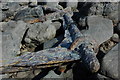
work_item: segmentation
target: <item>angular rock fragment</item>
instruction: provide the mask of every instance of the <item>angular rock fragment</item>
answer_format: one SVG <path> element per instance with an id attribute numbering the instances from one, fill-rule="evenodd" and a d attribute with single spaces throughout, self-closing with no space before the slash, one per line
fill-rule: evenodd
<path id="1" fill-rule="evenodd" d="M 113 24 L 111 20 L 96 16 L 88 16 L 87 20 L 88 30 L 82 31 L 83 35 L 87 36 L 91 36 L 95 41 L 96 39 L 96 41 L 99 45 L 109 39 L 110 39 L 111 36 L 112 38 L 113 32 Z"/>
<path id="2" fill-rule="evenodd" d="M 1 73 L 3 73 L 3 74 L 8 72 L 9 73 L 29 70 L 34 69 L 40 68 L 44 68 L 56 66 L 61 65 L 61 63 L 72 62 L 70 61 L 79 60 L 81 58 L 78 54 L 77 52 L 68 50 L 69 49 L 63 48 L 50 48 L 52 49 L 48 49 L 36 52 L 30 53 L 25 54 L 19 57 L 14 58 L 13 60 L 6 65 L 0 68 L 3 68 Z"/>
<path id="3" fill-rule="evenodd" d="M 56 29 L 55 26 L 51 25 L 51 21 L 46 21 L 43 23 L 39 23 L 31 24 L 27 24 L 27 25 L 29 28 L 26 34 L 25 39 L 24 39 L 26 43 L 31 43 L 38 44 L 38 45 L 51 39 L 55 37 L 56 33 Z"/>
<path id="4" fill-rule="evenodd" d="M 24 34 L 26 30 L 26 23 L 22 22 L 24 21 L 13 22 L 15 21 L 11 21 L 6 23 L 5 22 L 1 22 L 0 24 L 2 27 L 2 31 L 1 29 L 2 35 L 2 54 L 3 64 L 7 64 L 7 62 L 14 58 L 16 55 L 20 53 L 20 45 Z"/>
<path id="5" fill-rule="evenodd" d="M 32 20 L 36 18 L 38 18 L 44 15 L 43 12 L 43 10 L 41 6 L 38 6 L 34 8 L 26 8 L 22 10 L 20 10 L 15 16 L 14 18 L 17 22 L 17 20 L 21 20 L 28 21 L 32 19 Z"/>
<path id="6" fill-rule="evenodd" d="M 120 43 L 118 44 L 109 51 L 104 57 L 102 61 L 100 72 L 102 74 L 116 80 L 116 79 L 120 78 L 118 76 L 119 71 L 118 73 L 118 54 L 119 50 L 118 46 L 120 45 Z"/>

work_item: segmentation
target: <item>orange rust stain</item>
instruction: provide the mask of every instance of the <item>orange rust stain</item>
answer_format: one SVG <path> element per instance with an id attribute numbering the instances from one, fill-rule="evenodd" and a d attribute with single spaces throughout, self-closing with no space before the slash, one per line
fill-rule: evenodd
<path id="1" fill-rule="evenodd" d="M 29 23 L 33 23 L 42 22 L 42 20 L 38 19 L 33 19 L 35 20 L 26 21 Z"/>
<path id="2" fill-rule="evenodd" d="M 70 50 L 74 50 L 79 43 L 80 42 L 84 41 L 86 39 L 84 38 L 77 38 L 72 44 L 70 47 Z"/>

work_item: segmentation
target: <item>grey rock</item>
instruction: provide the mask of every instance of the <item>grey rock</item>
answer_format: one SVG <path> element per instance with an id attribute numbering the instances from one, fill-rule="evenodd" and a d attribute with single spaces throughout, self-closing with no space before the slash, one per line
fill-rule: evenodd
<path id="1" fill-rule="evenodd" d="M 29 29 L 27 33 L 25 38 L 25 42 L 30 43 L 34 43 L 35 41 L 39 43 L 38 44 L 45 42 L 48 40 L 49 40 L 55 37 L 56 33 L 56 29 L 55 26 L 51 25 L 51 21 L 46 21 L 43 23 L 38 23 L 32 24 L 28 24 L 26 25 L 30 28 Z"/>
<path id="2" fill-rule="evenodd" d="M 104 15 L 106 15 L 106 16 L 112 13 L 114 13 L 114 11 L 118 11 L 118 3 L 116 2 L 113 3 L 113 2 L 108 3 L 110 2 L 104 4 Z"/>
<path id="3" fill-rule="evenodd" d="M 58 3 L 59 0 L 54 1 L 56 2 L 52 2 L 45 0 L 47 3 L 46 4 L 47 6 L 56 7 L 57 6 L 59 2 Z"/>
<path id="4" fill-rule="evenodd" d="M 29 6 L 29 7 L 33 7 L 37 6 L 37 0 L 35 1 L 30 3 Z"/>
<path id="5" fill-rule="evenodd" d="M 60 78 L 65 79 L 73 79 L 73 75 L 72 70 L 67 71 L 66 73 L 62 73 L 59 75 L 55 74 L 55 72 L 53 71 L 51 71 L 42 79 L 45 80 L 45 78 L 52 78 L 62 79 Z M 51 80 L 52 80 L 53 79 L 51 79 Z"/>
<path id="6" fill-rule="evenodd" d="M 44 43 L 43 48 L 44 49 L 48 49 L 49 48 L 58 46 L 59 43 L 63 40 L 64 36 L 62 35 L 59 36 L 48 41 Z"/>
<path id="7" fill-rule="evenodd" d="M 86 36 L 91 36 L 95 41 L 96 39 L 96 41 L 99 45 L 109 39 L 113 34 L 113 24 L 111 20 L 96 16 L 92 15 L 94 16 L 88 16 L 87 19 L 87 28 L 89 29 L 81 32 Z"/>
<path id="8" fill-rule="evenodd" d="M 43 10 L 41 6 L 36 6 L 38 7 L 30 8 L 26 8 L 22 10 L 21 10 L 15 15 L 14 19 L 17 20 L 22 20 L 26 21 L 27 20 L 31 20 L 32 18 L 32 20 L 36 18 L 38 18 L 44 15 L 43 12 Z"/>
<path id="9" fill-rule="evenodd" d="M 80 12 L 81 13 L 85 15 L 90 15 L 88 16 L 93 15 L 101 15 L 107 18 L 112 20 L 116 23 L 118 23 L 118 14 L 119 12 L 118 7 L 119 3 L 117 2 L 90 2 L 92 3 L 88 2 L 83 2 L 85 3 L 79 3 L 78 8 Z"/>
<path id="10" fill-rule="evenodd" d="M 1 22 L 2 29 L 0 31 L 2 31 L 2 51 L 3 65 L 6 64 L 7 64 L 7 62 L 14 58 L 15 56 L 16 58 L 16 55 L 20 53 L 20 45 L 24 34 L 26 30 L 26 23 L 22 22 L 24 21 L 13 22 L 15 21 L 10 21 L 6 23 L 5 22 Z"/>
<path id="11" fill-rule="evenodd" d="M 111 39 L 116 42 L 120 42 L 119 35 L 117 34 L 113 34 L 113 37 L 112 35 Z"/>
<path id="12" fill-rule="evenodd" d="M 3 16 L 1 9 L 0 11 L 0 23 L 2 20 L 2 14 Z"/>
<path id="13" fill-rule="evenodd" d="M 8 10 L 9 8 L 7 5 L 7 3 L 3 3 L 0 5 L 2 5 L 1 9 L 4 10 Z"/>
<path id="14" fill-rule="evenodd" d="M 5 2 L 7 3 L 2 3 L 2 10 L 7 10 L 13 12 L 17 11 L 21 9 L 21 5 L 20 7 L 19 2 Z"/>
<path id="15" fill-rule="evenodd" d="M 98 73 L 97 76 L 98 80 L 114 80 L 108 77 Z"/>
<path id="16" fill-rule="evenodd" d="M 21 80 L 22 77 L 22 80 L 30 80 L 40 73 L 41 71 L 39 68 L 38 70 L 34 70 L 34 74 L 33 71 L 33 70 L 21 72 L 14 74 L 6 74 L 2 75 L 3 80 L 5 79 L 3 78 L 9 78 L 9 80 L 17 80 Z M 13 77 L 10 79 L 11 75 Z M 14 78 L 15 79 L 13 79 L 13 78 Z"/>
<path id="17" fill-rule="evenodd" d="M 18 2 L 10 2 L 6 5 L 8 6 L 10 11 L 14 12 L 15 11 L 19 11 L 17 10 L 21 9 L 21 7 Z"/>
<path id="18" fill-rule="evenodd" d="M 61 25 L 61 23 L 57 21 L 53 22 L 52 25 L 54 25 L 56 29 L 56 30 L 60 29 Z"/>
<path id="19" fill-rule="evenodd" d="M 70 2 L 69 0 L 66 0 L 67 4 L 66 2 L 66 7 L 72 7 L 77 8 L 78 0 L 74 0 L 74 2 Z"/>
<path id="20" fill-rule="evenodd" d="M 103 13 L 104 6 L 103 3 L 98 2 L 96 3 L 95 3 L 91 6 L 89 11 L 89 15 L 102 15 Z"/>
<path id="21" fill-rule="evenodd" d="M 2 20 L 9 19 L 7 18 L 12 17 L 20 10 L 24 8 L 20 6 L 19 3 L 20 2 L 8 2 L 6 3 L 2 3 L 2 14 L 3 12 L 2 17 L 3 17 Z"/>
<path id="22" fill-rule="evenodd" d="M 119 16 L 118 18 L 119 14 L 119 11 L 115 11 L 109 14 L 108 15 L 108 19 L 111 19 L 115 25 L 116 24 L 117 24 L 119 20 Z"/>
<path id="23" fill-rule="evenodd" d="M 104 75 L 114 79 L 115 80 L 117 80 L 119 78 L 118 75 L 118 54 L 119 50 L 118 52 L 118 47 L 120 44 L 120 43 L 118 44 L 109 51 L 104 57 L 102 62 L 101 67 L 100 73 Z"/>
<path id="24" fill-rule="evenodd" d="M 80 27 L 85 27 L 86 25 L 86 17 L 80 17 L 78 23 Z"/>

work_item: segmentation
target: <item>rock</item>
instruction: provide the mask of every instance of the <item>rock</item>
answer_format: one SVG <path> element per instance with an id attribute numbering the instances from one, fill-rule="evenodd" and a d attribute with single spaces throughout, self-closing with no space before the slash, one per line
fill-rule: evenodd
<path id="1" fill-rule="evenodd" d="M 108 19 L 111 19 L 113 21 L 114 25 L 118 25 L 117 24 L 119 21 L 119 17 L 118 19 L 119 12 L 118 11 L 114 11 L 114 13 L 110 13 L 108 16 Z"/>
<path id="2" fill-rule="evenodd" d="M 105 54 L 110 50 L 111 50 L 112 47 L 115 46 L 115 43 L 111 40 L 110 39 L 101 44 L 99 49 L 101 49 L 99 50 L 103 52 L 103 54 Z M 100 52 L 100 54 L 101 54 L 101 53 Z M 99 54 L 98 53 L 98 55 L 99 55 Z"/>
<path id="3" fill-rule="evenodd" d="M 86 36 L 91 36 L 95 41 L 96 39 L 96 41 L 99 45 L 109 39 L 113 34 L 113 24 L 111 20 L 96 16 L 88 16 L 87 19 L 87 28 L 89 29 L 81 32 Z"/>
<path id="4" fill-rule="evenodd" d="M 16 55 L 20 53 L 20 45 L 24 34 L 26 30 L 26 23 L 22 22 L 24 21 L 13 22 L 15 21 L 10 21 L 6 23 L 5 22 L 1 22 L 0 25 L 2 25 L 2 30 L 1 29 L 0 31 L 2 31 L 2 48 L 4 48 L 2 50 L 3 54 L 2 52 L 3 56 L 2 54 L 3 60 L 3 65 L 8 63 L 6 62 L 9 61 L 13 58 L 17 56 Z"/>
<path id="5" fill-rule="evenodd" d="M 114 35 L 110 38 L 115 42 L 120 42 L 119 35 L 117 34 L 112 34 Z"/>
<path id="6" fill-rule="evenodd" d="M 118 34 L 120 37 L 120 23 L 118 23 L 118 25 L 114 27 L 114 32 Z"/>
<path id="7" fill-rule="evenodd" d="M 8 2 L 7 6 L 9 7 L 9 11 L 15 12 L 16 11 L 17 11 L 21 9 L 21 7 L 18 2 Z"/>
<path id="8" fill-rule="evenodd" d="M 5 11 L 6 11 L 6 10 L 14 13 L 15 12 L 21 9 L 22 9 L 20 5 L 19 6 L 19 2 L 5 2 L 7 3 L 2 3 L 2 10 Z"/>
<path id="9" fill-rule="evenodd" d="M 86 17 L 80 17 L 78 23 L 79 27 L 77 28 L 81 29 L 86 27 Z"/>
<path id="10" fill-rule="evenodd" d="M 99 3 L 95 3 L 90 7 L 89 12 L 88 14 L 91 15 L 102 15 L 107 17 L 107 18 L 112 20 L 115 24 L 118 23 L 118 10 L 119 12 L 118 7 L 118 3 L 116 2 L 112 3 L 114 2 L 106 2 L 102 3 L 98 2 Z"/>
<path id="11" fill-rule="evenodd" d="M 4 16 L 1 10 L 0 11 L 0 22 L 1 22 Z"/>
<path id="12" fill-rule="evenodd" d="M 63 40 L 64 36 L 65 35 L 61 35 L 57 37 L 52 39 L 53 40 L 50 40 L 44 43 L 43 48 L 44 49 L 48 49 L 49 48 L 58 46 L 59 43 Z"/>
<path id="13" fill-rule="evenodd" d="M 104 11 L 103 15 L 107 16 L 112 13 L 114 13 L 114 11 L 118 11 L 118 3 L 116 1 L 115 3 L 109 2 L 111 3 L 108 2 L 106 3 L 104 3 L 104 9 L 103 13 Z"/>
<path id="14" fill-rule="evenodd" d="M 60 78 L 65 79 L 73 79 L 73 77 L 72 70 L 67 71 L 66 73 L 62 73 L 59 75 L 55 74 L 55 72 L 54 71 L 50 71 L 43 79 L 44 80 L 47 78 L 53 78 L 62 79 Z"/>
<path id="15" fill-rule="evenodd" d="M 98 3 L 94 3 L 90 8 L 89 11 L 89 15 L 102 15 L 103 13 L 104 6 L 103 3 L 97 2 Z"/>
<path id="16" fill-rule="evenodd" d="M 20 7 L 19 2 L 5 2 L 7 3 L 2 3 L 2 11 L 3 15 L 2 13 L 3 18 L 2 19 L 3 21 L 7 21 L 13 19 L 13 17 L 17 12 L 25 7 L 26 6 L 21 6 Z M 11 17 L 12 17 L 12 18 L 11 19 Z"/>
<path id="17" fill-rule="evenodd" d="M 52 25 L 54 25 L 56 29 L 56 30 L 60 29 L 61 25 L 61 23 L 57 21 L 53 22 L 52 21 Z"/>
<path id="18" fill-rule="evenodd" d="M 58 2 L 59 4 L 58 0 L 57 0 L 54 2 L 50 2 L 46 0 L 47 2 L 46 6 L 47 5 L 48 6 L 54 7 L 58 6 Z"/>
<path id="19" fill-rule="evenodd" d="M 120 44 L 120 43 L 118 44 L 109 51 L 104 57 L 101 64 L 101 68 L 100 73 L 106 76 L 108 76 L 108 77 L 113 79 L 116 80 L 118 79 L 118 47 Z"/>
<path id="20" fill-rule="evenodd" d="M 15 15 L 14 20 L 18 21 L 16 20 L 22 20 L 27 21 L 28 19 L 28 21 L 32 19 L 32 20 L 36 18 L 38 18 L 44 15 L 43 12 L 43 10 L 41 6 L 36 6 L 38 7 L 30 8 L 26 8 L 22 10 L 21 10 Z"/>
<path id="21" fill-rule="evenodd" d="M 77 6 L 78 3 L 78 0 L 74 0 L 74 2 L 69 1 L 71 0 L 66 0 L 66 7 L 72 7 L 77 8 L 78 4 Z"/>
<path id="22" fill-rule="evenodd" d="M 98 73 L 97 76 L 97 80 L 114 80 L 108 77 Z"/>
<path id="23" fill-rule="evenodd" d="M 89 15 L 100 15 L 112 20 L 113 20 L 113 21 L 115 24 L 118 23 L 118 14 L 119 12 L 118 7 L 119 3 L 117 2 L 79 2 L 78 5 L 78 9 L 81 14 L 87 15 L 91 16 Z"/>
<path id="24" fill-rule="evenodd" d="M 55 26 L 51 25 L 51 22 L 49 21 L 45 21 L 47 22 L 41 23 L 30 24 L 26 25 L 29 27 L 29 31 L 28 29 L 25 39 L 25 42 L 29 43 L 40 44 L 49 40 L 55 37 L 56 33 L 56 29 Z"/>
<path id="25" fill-rule="evenodd" d="M 2 75 L 3 80 L 5 79 L 3 78 L 9 78 L 9 80 L 11 76 L 13 78 L 10 80 L 13 80 L 14 77 L 14 80 L 21 80 L 22 77 L 22 80 L 26 80 L 30 80 L 40 73 L 41 71 L 39 68 L 38 70 L 34 70 L 33 72 L 33 70 L 21 72 L 16 73 L 12 74 L 8 74 Z M 29 78 L 30 79 L 28 79 L 28 78 Z"/>
<path id="26" fill-rule="evenodd" d="M 33 0 L 31 0 L 29 6 L 29 7 L 33 7 L 37 6 L 37 0 L 31 1 Z"/>
<path id="27" fill-rule="evenodd" d="M 4 10 L 8 10 L 9 8 L 7 5 L 7 3 L 3 3 L 0 5 L 2 5 L 1 9 Z"/>

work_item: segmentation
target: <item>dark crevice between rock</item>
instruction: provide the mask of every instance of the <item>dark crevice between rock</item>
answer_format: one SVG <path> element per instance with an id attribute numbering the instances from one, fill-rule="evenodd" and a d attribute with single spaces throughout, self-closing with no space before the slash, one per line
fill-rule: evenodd
<path id="1" fill-rule="evenodd" d="M 87 28 L 87 31 L 89 27 L 87 23 L 87 17 L 86 19 L 87 16 L 78 12 L 73 12 L 73 14 L 72 18 L 75 22 L 79 29 L 80 30 L 86 30 Z M 82 19 L 85 18 L 85 26 L 81 26 L 83 25 L 79 24 L 79 20 L 81 17 Z"/>
<path id="2" fill-rule="evenodd" d="M 26 36 L 29 29 L 30 28 L 26 29 L 25 33 L 24 34 L 22 39 L 21 44 L 25 44 L 25 41 L 24 40 Z"/>
<path id="3" fill-rule="evenodd" d="M 88 16 L 90 7 L 95 3 L 91 2 L 78 2 L 78 7 L 77 8 L 81 14 Z"/>
<path id="4" fill-rule="evenodd" d="M 66 33 L 65 32 L 63 26 L 64 25 L 59 26 L 61 27 L 56 31 L 55 39 L 56 38 L 62 34 Z M 52 20 L 52 22 L 56 22 L 57 21 L 61 23 L 62 24 L 63 24 L 63 21 L 60 19 L 56 20 Z"/>
<path id="5" fill-rule="evenodd" d="M 24 39 L 25 39 L 26 36 L 29 29 L 30 28 L 27 28 L 24 34 L 22 39 L 21 44 L 26 46 L 26 50 L 27 48 L 31 48 L 31 50 L 34 46 L 35 48 L 34 52 L 36 52 L 42 50 L 43 50 L 43 44 L 44 43 L 40 44 L 41 43 L 35 40 L 32 40 L 31 44 L 26 43 Z M 32 44 L 36 44 L 33 46 L 29 46 Z M 36 46 L 38 47 L 35 47 Z"/>
<path id="6" fill-rule="evenodd" d="M 117 33 L 119 36 L 120 39 L 120 30 L 119 26 L 120 22 L 118 23 L 117 24 L 117 25 L 113 27 L 114 29 L 114 33 Z"/>
<path id="7" fill-rule="evenodd" d="M 62 6 L 64 8 L 68 7 L 67 6 L 67 3 L 65 2 L 59 2 L 58 4 Z"/>
<path id="8" fill-rule="evenodd" d="M 43 43 L 39 45 L 35 48 L 35 52 L 42 50 L 43 50 L 43 46 L 44 44 Z"/>
<path id="9" fill-rule="evenodd" d="M 97 73 L 92 73 L 88 71 L 82 62 L 79 62 L 78 64 L 77 62 L 73 68 L 73 80 L 98 80 L 97 75 Z"/>
<path id="10" fill-rule="evenodd" d="M 38 5 L 46 5 L 48 3 L 46 2 L 38 2 Z"/>
<path id="11" fill-rule="evenodd" d="M 51 69 L 52 68 L 45 68 L 47 69 L 42 69 L 42 72 L 41 72 L 32 79 L 33 80 L 39 80 L 46 76 Z"/>

